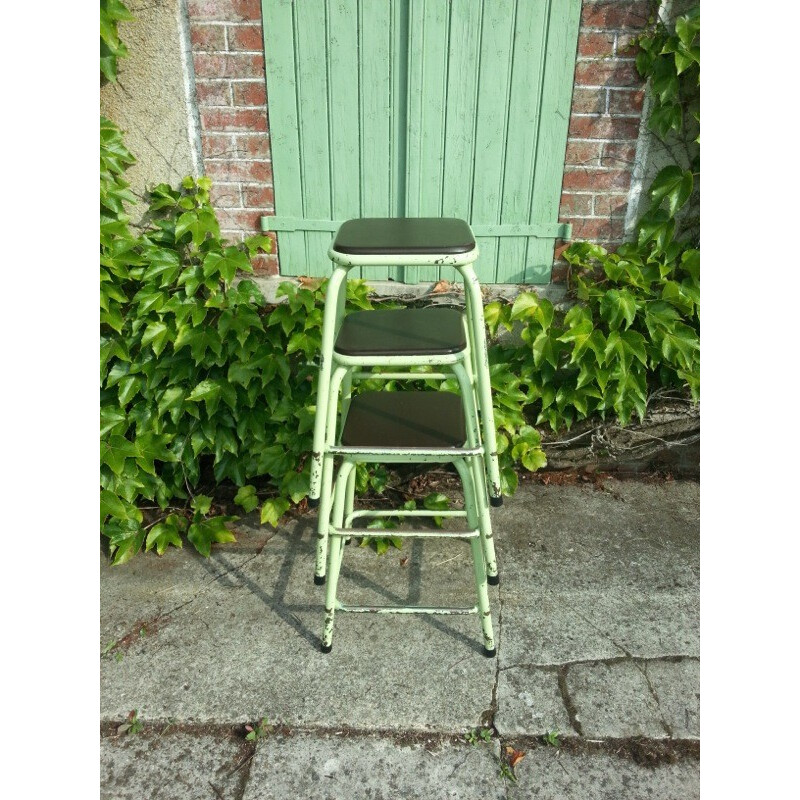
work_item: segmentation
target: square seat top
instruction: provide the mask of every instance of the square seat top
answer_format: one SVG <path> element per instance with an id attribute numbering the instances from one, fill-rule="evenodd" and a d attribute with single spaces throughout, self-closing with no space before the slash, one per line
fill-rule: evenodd
<path id="1" fill-rule="evenodd" d="M 362 218 L 345 221 L 340 227 L 336 234 L 332 249 L 340 253 L 354 255 L 456 255 L 470 252 L 476 247 L 475 240 L 467 221 L 456 218 Z"/>

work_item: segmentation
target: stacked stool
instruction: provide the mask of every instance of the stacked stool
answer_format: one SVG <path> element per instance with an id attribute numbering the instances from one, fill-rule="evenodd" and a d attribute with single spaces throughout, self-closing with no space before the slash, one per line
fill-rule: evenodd
<path id="1" fill-rule="evenodd" d="M 327 583 L 322 650 L 330 653 L 335 611 L 454 614 L 475 613 L 480 615 L 485 655 L 496 655 L 486 583 L 499 583 L 489 509 L 502 504 L 481 291 L 472 266 L 479 254 L 472 231 L 464 220 L 448 218 L 366 218 L 346 221 L 338 230 L 328 254 L 334 264 L 326 295 L 311 470 L 310 507 L 320 507 L 314 583 Z M 403 538 L 439 537 L 470 540 L 478 604 L 470 608 L 346 606 L 337 600 L 337 584 L 346 539 L 366 534 L 351 525 L 358 517 L 465 517 L 468 529 L 460 531 L 415 530 L 392 533 Z M 449 308 L 362 311 L 344 315 L 347 274 L 352 267 L 395 266 L 453 266 L 464 282 L 465 313 Z M 453 463 L 461 479 L 465 498 L 464 511 L 390 510 L 354 510 L 355 468 L 358 463 Z M 353 381 L 364 379 L 424 379 L 457 379 L 460 393 L 433 391 L 362 392 L 352 396 Z M 418 366 L 437 367 L 439 372 L 411 372 Z M 334 481 L 335 458 L 342 461 Z M 370 372 L 375 367 L 387 367 L 392 371 Z"/>

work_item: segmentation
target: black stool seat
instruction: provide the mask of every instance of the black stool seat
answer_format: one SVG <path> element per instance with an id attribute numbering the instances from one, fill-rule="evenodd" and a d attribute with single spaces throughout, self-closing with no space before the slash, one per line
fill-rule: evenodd
<path id="1" fill-rule="evenodd" d="M 416 449 L 423 448 L 460 448 L 465 445 L 466 437 L 465 421 L 460 396 L 449 392 L 425 391 L 405 391 L 401 392 L 363 392 L 352 399 L 346 419 L 341 441 L 343 446 L 402 448 Z"/>
<path id="2" fill-rule="evenodd" d="M 453 255 L 466 253 L 475 249 L 475 241 L 469 225 L 463 220 L 455 218 L 362 218 L 345 221 L 340 227 L 333 242 L 333 250 L 344 254 L 359 255 L 425 255 L 434 254 Z"/>
<path id="3" fill-rule="evenodd" d="M 467 347 L 461 311 L 450 308 L 357 311 L 345 317 L 334 347 L 335 352 L 349 356 L 432 355 L 452 354 L 461 352 Z"/>

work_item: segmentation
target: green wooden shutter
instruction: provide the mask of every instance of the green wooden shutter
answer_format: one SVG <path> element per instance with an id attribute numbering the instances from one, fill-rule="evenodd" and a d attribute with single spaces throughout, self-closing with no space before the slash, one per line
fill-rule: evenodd
<path id="1" fill-rule="evenodd" d="M 265 48 L 276 209 L 276 217 L 264 217 L 266 227 L 278 231 L 281 272 L 288 275 L 325 275 L 330 270 L 326 255 L 332 231 L 346 218 L 361 216 L 459 216 L 471 221 L 482 251 L 477 274 L 483 282 L 548 283 L 555 237 L 568 233 L 557 221 L 581 1 L 573 0 L 263 0 Z M 371 277 L 416 280 L 415 270 L 388 268 L 368 271 Z M 423 270 L 419 278 L 453 278 L 452 270 Z"/>

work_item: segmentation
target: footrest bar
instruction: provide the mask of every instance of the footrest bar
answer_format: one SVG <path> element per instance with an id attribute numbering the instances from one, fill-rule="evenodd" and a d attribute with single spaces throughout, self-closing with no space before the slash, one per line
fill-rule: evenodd
<path id="1" fill-rule="evenodd" d="M 383 535 L 402 538 L 431 538 L 464 539 L 478 538 L 479 530 L 455 531 L 445 531 L 427 530 L 405 531 L 392 529 L 388 531 L 383 531 L 367 528 L 329 527 L 329 536 L 352 537 L 362 538 Z"/>
<path id="2" fill-rule="evenodd" d="M 387 614 L 391 613 L 400 614 L 421 614 L 444 615 L 461 615 L 478 614 L 478 609 L 476 605 L 470 608 L 460 607 L 413 607 L 391 606 L 348 606 L 337 601 L 336 610 L 342 612 Z"/>
<path id="3" fill-rule="evenodd" d="M 441 517 L 445 518 L 452 517 L 467 517 L 466 511 L 462 510 L 429 510 L 425 509 L 405 510 L 362 510 L 354 511 L 350 516 L 351 519 L 361 518 L 382 517 Z"/>

